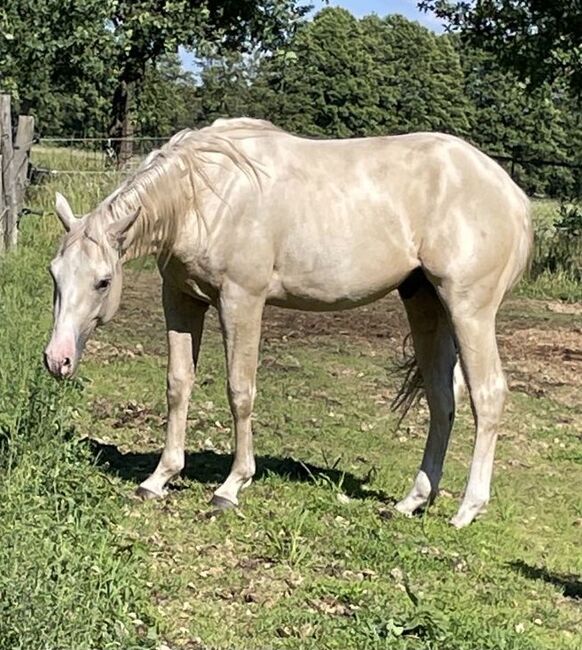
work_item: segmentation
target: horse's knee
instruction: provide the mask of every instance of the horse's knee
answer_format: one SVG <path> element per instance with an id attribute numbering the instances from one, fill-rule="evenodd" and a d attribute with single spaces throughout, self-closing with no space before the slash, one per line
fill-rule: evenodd
<path id="1" fill-rule="evenodd" d="M 251 416 L 255 394 L 255 390 L 250 387 L 241 389 L 233 388 L 232 385 L 229 389 L 229 398 L 232 411 L 235 417 L 241 419 L 246 419 Z"/>
<path id="2" fill-rule="evenodd" d="M 192 370 L 187 371 L 177 372 L 169 372 L 167 380 L 167 398 L 170 406 L 177 406 L 188 400 L 194 379 L 194 374 Z"/>
<path id="3" fill-rule="evenodd" d="M 171 476 L 176 476 L 183 470 L 185 463 L 184 452 L 183 448 L 175 447 L 177 448 L 166 448 L 162 454 L 161 461 L 161 465 L 165 474 Z"/>

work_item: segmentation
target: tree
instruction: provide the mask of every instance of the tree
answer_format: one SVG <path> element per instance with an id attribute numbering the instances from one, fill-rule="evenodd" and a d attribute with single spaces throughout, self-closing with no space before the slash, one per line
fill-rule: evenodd
<path id="1" fill-rule="evenodd" d="M 198 90 L 193 74 L 183 70 L 178 54 L 165 54 L 154 64 L 147 65 L 143 88 L 137 104 L 136 117 L 137 127 L 141 136 L 165 138 L 182 129 L 195 126 L 200 120 L 200 100 L 198 96 Z"/>
<path id="2" fill-rule="evenodd" d="M 421 131 L 442 131 L 465 136 L 469 131 L 472 109 L 464 94 L 464 79 L 458 52 L 449 37 L 439 36 L 417 23 L 398 15 L 392 15 L 382 19 L 376 16 L 368 16 L 361 21 L 362 29 L 366 37 L 365 43 L 374 63 L 379 95 L 379 107 L 382 115 L 378 127 L 378 132 L 391 133 Z"/>
<path id="3" fill-rule="evenodd" d="M 535 86 L 563 78 L 577 95 L 582 94 L 582 25 L 580 0 L 479 0 L 475 2 L 442 0 L 423 0 L 417 3 L 421 9 L 432 12 L 448 23 L 448 29 L 459 33 L 465 42 L 493 53 L 505 67 L 515 71 L 521 79 Z"/>
<path id="4" fill-rule="evenodd" d="M 470 134 L 472 141 L 491 155 L 506 156 L 520 161 L 539 160 L 573 162 L 579 155 L 577 151 L 577 116 L 568 93 L 559 83 L 546 83 L 534 89 L 529 89 L 510 71 L 501 66 L 492 54 L 479 49 L 463 46 L 460 50 L 465 79 L 465 93 L 474 108 L 474 118 Z M 566 195 L 573 190 L 575 180 L 571 168 L 514 162 L 513 169 L 515 180 L 530 193 Z"/>
<path id="5" fill-rule="evenodd" d="M 106 3 L 100 0 L 69 0 L 66 4 L 59 0 L 5 0 L 0 6 L 0 89 L 13 95 L 18 109 L 24 113 L 32 112 L 42 119 L 36 121 L 43 133 L 56 134 L 66 122 L 69 132 L 83 133 L 101 123 L 107 108 L 112 86 L 107 67 L 112 55 L 110 33 L 105 28 L 107 18 Z"/>
<path id="6" fill-rule="evenodd" d="M 144 83 L 147 65 L 155 63 L 159 57 L 168 52 L 175 52 L 180 45 L 195 48 L 200 52 L 237 50 L 248 51 L 258 46 L 265 48 L 276 48 L 283 41 L 295 22 L 305 14 L 309 7 L 298 6 L 298 0 L 110 0 L 110 22 L 117 47 L 117 82 L 113 97 L 111 133 L 117 136 L 131 136 L 132 124 L 130 114 L 132 95 L 139 93 Z"/>
<path id="7" fill-rule="evenodd" d="M 369 16 L 359 21 L 343 9 L 329 8 L 316 15 L 313 21 L 302 26 L 283 52 L 264 58 L 257 66 L 249 89 L 226 90 L 223 99 L 238 91 L 238 97 L 251 96 L 247 114 L 268 117 L 286 128 L 309 135 L 346 136 L 398 133 L 422 130 L 438 130 L 466 135 L 470 125 L 471 107 L 464 94 L 463 75 L 458 53 L 450 37 L 438 36 L 425 28 L 400 16 L 392 16 L 382 19 L 377 16 Z"/>
<path id="8" fill-rule="evenodd" d="M 1 84 L 4 89 L 17 93 L 23 107 L 41 114 L 41 122 L 55 123 L 59 108 L 74 97 L 73 106 L 81 118 L 84 107 L 89 116 L 102 109 L 103 100 L 110 102 L 110 135 L 131 135 L 133 124 L 130 111 L 145 82 L 147 71 L 154 69 L 158 60 L 167 53 L 175 53 L 181 44 L 202 53 L 252 50 L 256 48 L 275 49 L 288 38 L 294 27 L 308 9 L 298 0 L 66 0 L 5 0 L 0 7 L 0 65 L 3 72 Z"/>
<path id="9" fill-rule="evenodd" d="M 266 111 L 262 110 L 259 98 L 259 89 L 260 81 L 258 80 L 259 68 L 263 63 L 259 52 L 249 57 L 235 53 L 224 56 L 207 59 L 202 63 L 201 86 L 198 93 L 200 104 L 200 117 L 205 123 L 209 123 L 220 117 L 234 117 L 243 116 L 261 118 L 266 117 Z"/>
<path id="10" fill-rule="evenodd" d="M 286 60 L 272 59 L 267 62 L 262 71 L 268 75 L 268 81 L 277 92 L 278 100 L 274 108 L 278 114 L 278 123 L 302 134 L 337 137 L 364 135 L 374 130 L 379 119 L 378 102 L 378 85 L 373 60 L 364 45 L 364 36 L 359 21 L 346 10 L 337 8 L 327 8 L 318 13 L 312 21 L 302 26 L 290 44 L 291 57 Z"/>

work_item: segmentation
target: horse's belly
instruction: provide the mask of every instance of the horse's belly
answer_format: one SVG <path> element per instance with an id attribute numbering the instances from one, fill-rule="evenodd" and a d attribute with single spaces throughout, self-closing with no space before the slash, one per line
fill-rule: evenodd
<path id="1" fill-rule="evenodd" d="M 280 306 L 317 311 L 323 310 L 346 309 L 368 303 L 380 298 L 397 287 L 418 264 L 417 260 L 411 258 L 402 251 L 393 251 L 391 255 L 387 254 L 378 256 L 369 251 L 369 255 L 362 255 L 348 259 L 340 259 L 322 254 L 310 264 L 288 265 L 280 269 L 275 269 L 269 287 L 267 298 L 268 303 Z"/>

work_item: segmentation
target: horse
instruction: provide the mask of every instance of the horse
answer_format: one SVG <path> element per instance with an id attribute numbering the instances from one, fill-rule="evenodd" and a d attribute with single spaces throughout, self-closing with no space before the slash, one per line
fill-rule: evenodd
<path id="1" fill-rule="evenodd" d="M 425 449 L 413 486 L 395 508 L 406 516 L 432 503 L 437 494 L 455 411 L 454 375 L 464 376 L 475 421 L 474 450 L 464 497 L 451 523 L 459 528 L 467 525 L 488 506 L 496 443 L 507 387 L 498 353 L 495 319 L 502 300 L 527 269 L 533 241 L 529 199 L 496 162 L 462 139 L 437 132 L 347 139 L 311 139 L 293 135 L 263 120 L 221 119 L 203 129 L 181 131 L 143 161 L 140 167 L 90 213 L 77 219 L 66 199 L 57 193 L 55 210 L 66 231 L 50 267 L 55 289 L 52 337 L 45 351 L 45 362 L 51 374 L 64 379 L 74 374 L 87 340 L 95 328 L 109 322 L 120 305 L 123 263 L 137 257 L 155 254 L 162 279 L 162 297 L 168 340 L 166 442 L 156 469 L 136 490 L 142 498 L 163 497 L 167 482 L 183 470 L 187 409 L 196 371 L 205 314 L 210 305 L 218 310 L 226 355 L 228 396 L 234 424 L 235 450 L 231 471 L 210 500 L 217 509 L 237 507 L 240 490 L 249 485 L 255 472 L 251 426 L 263 308 L 266 304 L 311 311 L 343 310 L 367 304 L 397 289 L 406 309 L 417 364 L 431 415 Z"/>

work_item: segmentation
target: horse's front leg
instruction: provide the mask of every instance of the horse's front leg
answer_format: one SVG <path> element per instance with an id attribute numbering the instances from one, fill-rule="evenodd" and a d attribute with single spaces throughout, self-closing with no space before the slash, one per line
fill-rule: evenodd
<path id="1" fill-rule="evenodd" d="M 164 495 L 164 487 L 169 480 L 181 472 L 184 466 L 184 447 L 188 405 L 194 380 L 207 305 L 194 299 L 164 283 L 163 288 L 163 304 L 167 330 L 168 350 L 167 383 L 167 396 L 168 412 L 166 440 L 164 450 L 154 473 L 139 486 L 137 494 L 143 498 L 156 498 Z"/>
<path id="2" fill-rule="evenodd" d="M 238 492 L 249 484 L 255 472 L 255 465 L 251 426 L 251 417 L 256 390 L 256 374 L 262 315 L 265 300 L 263 296 L 252 295 L 231 282 L 222 287 L 219 309 L 225 348 L 228 377 L 228 396 L 234 422 L 235 438 L 235 454 L 231 471 L 225 482 L 215 491 L 211 503 L 219 509 L 228 509 L 238 505 Z"/>

